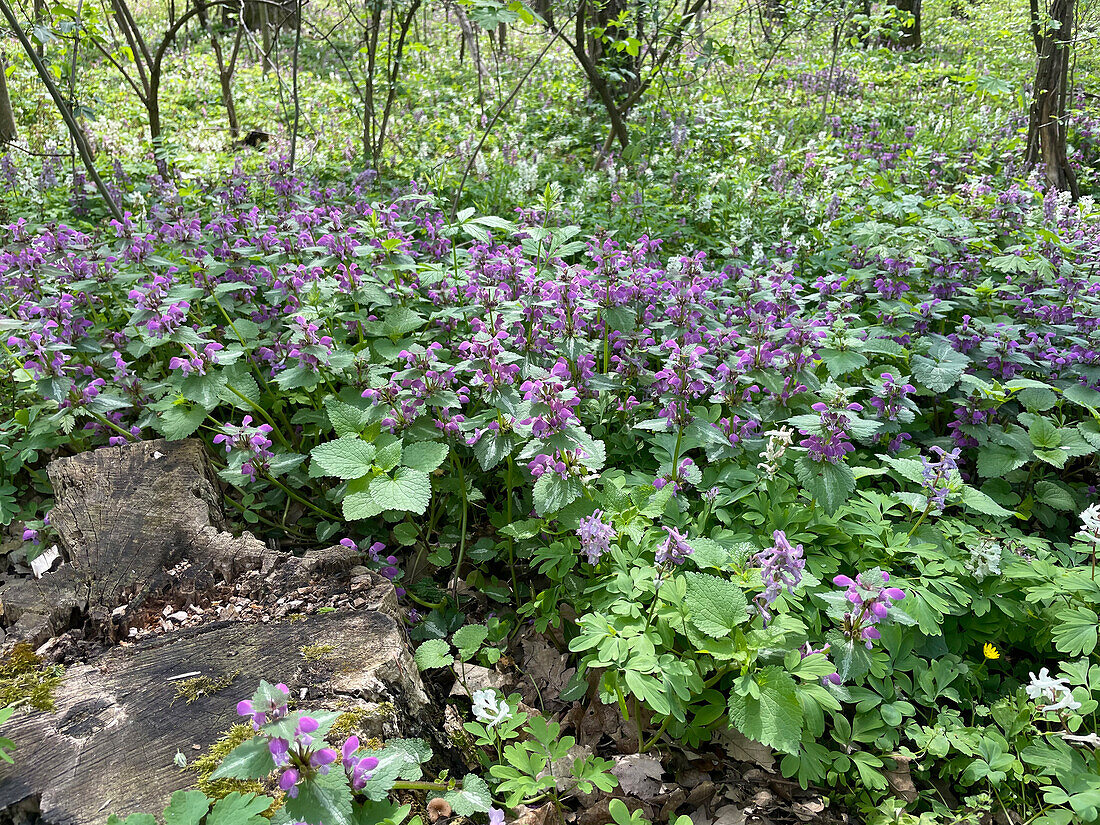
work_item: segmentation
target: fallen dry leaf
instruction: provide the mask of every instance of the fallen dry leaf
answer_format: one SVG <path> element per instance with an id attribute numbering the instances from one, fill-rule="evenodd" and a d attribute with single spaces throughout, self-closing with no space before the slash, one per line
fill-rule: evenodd
<path id="1" fill-rule="evenodd" d="M 514 825 L 562 825 L 562 819 L 557 809 L 553 803 L 548 803 L 536 808 L 529 808 L 521 805 L 516 810 L 516 818 L 510 822 Z"/>
<path id="2" fill-rule="evenodd" d="M 734 805 L 727 805 L 717 810 L 715 814 L 716 818 L 712 820 L 711 825 L 745 825 L 747 817 L 745 811 L 739 807 Z"/>
<path id="3" fill-rule="evenodd" d="M 735 728 L 731 727 L 718 733 L 715 737 L 715 742 L 725 749 L 730 758 L 737 761 L 754 763 L 766 771 L 771 772 L 775 769 L 775 755 L 773 750 L 768 746 L 750 739 Z"/>
<path id="4" fill-rule="evenodd" d="M 522 640 L 523 659 L 521 668 L 528 678 L 521 683 L 520 688 L 526 702 L 535 706 L 564 706 L 559 697 L 575 672 L 575 668 L 567 667 L 567 657 L 546 641 L 541 635 L 530 635 Z"/>
<path id="5" fill-rule="evenodd" d="M 619 779 L 620 787 L 626 794 L 647 800 L 659 793 L 664 769 L 660 761 L 653 757 L 641 754 L 629 754 L 631 755 L 613 757 L 615 764 L 610 771 Z"/>
<path id="6" fill-rule="evenodd" d="M 909 758 L 894 754 L 893 759 L 896 766 L 892 769 L 884 769 L 883 772 L 887 780 L 891 793 L 907 802 L 915 801 L 919 795 L 916 787 L 911 777 L 909 764 L 911 760 Z"/>
<path id="7" fill-rule="evenodd" d="M 456 672 L 459 677 L 454 684 L 450 692 L 450 696 L 467 696 L 467 691 L 471 694 L 476 691 L 491 688 L 495 689 L 500 695 L 506 693 L 506 679 L 500 673 L 481 666 L 458 662 L 456 666 Z"/>
<path id="8" fill-rule="evenodd" d="M 803 802 L 796 802 L 792 804 L 791 809 L 795 816 L 800 820 L 804 822 L 808 822 L 816 820 L 825 808 L 825 802 L 818 798 Z"/>

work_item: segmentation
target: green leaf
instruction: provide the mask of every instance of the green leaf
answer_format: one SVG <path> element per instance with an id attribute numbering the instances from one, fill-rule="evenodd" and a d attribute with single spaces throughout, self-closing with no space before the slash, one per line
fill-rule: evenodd
<path id="1" fill-rule="evenodd" d="M 986 515 L 1000 517 L 1011 516 L 1013 513 L 1000 505 L 989 496 L 983 492 L 967 485 L 963 485 L 962 489 L 961 502 L 964 507 L 970 510 Z"/>
<path id="2" fill-rule="evenodd" d="M 337 769 L 325 774 L 319 774 L 309 781 L 301 782 L 298 787 L 299 791 L 296 798 L 286 797 L 284 810 L 294 821 L 317 825 L 356 825 L 352 813 L 352 797 L 350 788 L 343 770 Z"/>
<path id="3" fill-rule="evenodd" d="M 261 737 L 255 737 L 240 744 L 223 759 L 221 763 L 211 775 L 210 779 L 265 779 L 275 768 L 266 740 Z"/>
<path id="4" fill-rule="evenodd" d="M 176 404 L 159 412 L 153 423 L 154 428 L 169 440 L 179 440 L 189 437 L 197 430 L 205 420 L 208 414 L 207 410 L 201 406 L 190 407 L 184 404 Z"/>
<path id="5" fill-rule="evenodd" d="M 730 721 L 746 737 L 791 754 L 798 750 L 803 726 L 803 711 L 798 699 L 794 680 L 779 667 L 774 665 L 763 668 L 750 677 L 755 684 L 754 695 L 741 695 L 734 689 L 729 698 Z"/>
<path id="6" fill-rule="evenodd" d="M 266 825 L 267 821 L 262 815 L 271 805 L 273 800 L 266 796 L 259 796 L 252 794 L 242 794 L 238 792 L 231 792 L 214 804 L 206 821 L 206 825 Z"/>
<path id="7" fill-rule="evenodd" d="M 448 642 L 441 639 L 434 639 L 423 642 L 416 650 L 414 658 L 418 667 L 421 671 L 454 665 L 454 659 Z"/>
<path id="8" fill-rule="evenodd" d="M 1061 652 L 1074 657 L 1092 654 L 1096 647 L 1098 638 L 1097 613 L 1083 606 L 1064 609 L 1057 614 L 1057 623 L 1053 628 L 1053 636 L 1056 648 Z"/>
<path id="9" fill-rule="evenodd" d="M 369 487 L 370 495 L 378 506 L 384 510 L 409 511 L 418 514 L 424 514 L 431 499 L 431 485 L 428 475 L 424 472 L 405 467 L 399 467 L 392 478 L 384 475 L 374 478 Z"/>
<path id="10" fill-rule="evenodd" d="M 1025 389 L 1020 392 L 1016 396 L 1028 411 L 1041 412 L 1051 409 L 1057 402 L 1057 397 L 1054 392 L 1045 387 L 1040 388 L 1035 387 Z"/>
<path id="11" fill-rule="evenodd" d="M 174 793 L 168 806 L 164 809 L 163 816 L 166 825 L 197 825 L 206 814 L 210 806 L 210 801 L 203 792 L 195 790 L 179 790 Z"/>
<path id="12" fill-rule="evenodd" d="M 392 439 L 383 446 L 378 448 L 374 458 L 374 464 L 381 470 L 386 473 L 394 469 L 401 461 L 403 450 L 403 442 L 399 439 Z"/>
<path id="13" fill-rule="evenodd" d="M 1076 505 L 1073 495 L 1067 488 L 1057 483 L 1046 480 L 1040 480 L 1035 483 L 1034 490 L 1034 497 L 1036 501 L 1064 511 L 1076 511 Z"/>
<path id="14" fill-rule="evenodd" d="M 347 492 L 342 502 L 342 511 L 345 519 L 352 520 L 371 518 L 380 514 L 384 508 L 377 503 L 370 493 L 370 485 L 375 479 L 355 479 L 349 483 Z"/>
<path id="15" fill-rule="evenodd" d="M 802 455 L 795 465 L 796 475 L 807 493 L 822 506 L 826 513 L 831 515 L 844 503 L 855 488 L 855 480 L 851 469 L 845 464 L 835 464 L 827 461 L 814 463 L 807 455 Z"/>
<path id="16" fill-rule="evenodd" d="M 945 341 L 940 340 L 933 344 L 927 356 L 914 355 L 911 360 L 912 376 L 931 391 L 941 393 L 948 391 L 955 385 L 970 362 L 967 356 L 957 352 Z"/>
<path id="17" fill-rule="evenodd" d="M 363 424 L 364 414 L 360 409 L 331 396 L 325 403 L 326 413 L 338 437 L 358 434 Z"/>
<path id="18" fill-rule="evenodd" d="M 979 475 L 984 478 L 998 478 L 1026 464 L 1030 457 L 1030 453 L 1021 453 L 1012 447 L 998 444 L 990 444 L 982 447 L 977 457 L 977 470 Z"/>
<path id="19" fill-rule="evenodd" d="M 458 648 L 460 657 L 465 661 L 474 655 L 481 646 L 487 637 L 489 631 L 485 625 L 476 624 L 465 626 L 456 631 L 452 638 L 454 645 Z"/>
<path id="20" fill-rule="evenodd" d="M 821 359 L 825 364 L 831 376 L 835 378 L 846 374 L 867 365 L 869 361 L 862 353 L 849 350 L 840 351 L 829 349 L 821 350 Z"/>
<path id="21" fill-rule="evenodd" d="M 1032 444 L 1038 449 L 1053 450 L 1061 445 L 1062 439 L 1057 427 L 1049 420 L 1041 416 L 1034 416 L 1028 429 L 1028 434 Z"/>
<path id="22" fill-rule="evenodd" d="M 424 324 L 425 319 L 417 313 L 404 306 L 397 306 L 386 312 L 383 328 L 383 334 L 390 337 L 396 338 L 418 329 Z"/>
<path id="23" fill-rule="evenodd" d="M 311 452 L 311 461 L 310 476 L 315 477 L 322 475 L 334 476 L 345 480 L 362 478 L 371 472 L 376 451 L 374 446 L 355 435 L 350 435 L 316 446 Z"/>
<path id="24" fill-rule="evenodd" d="M 836 667 L 836 671 L 844 682 L 849 682 L 862 676 L 869 670 L 871 662 L 870 653 L 862 643 L 857 643 L 838 632 L 834 631 L 825 635 L 830 647 L 830 654 Z"/>
<path id="25" fill-rule="evenodd" d="M 541 516 L 556 512 L 581 496 L 583 489 L 582 483 L 577 479 L 572 477 L 564 479 L 551 471 L 543 473 L 536 481 L 533 488 L 533 497 L 536 513 Z"/>
<path id="26" fill-rule="evenodd" d="M 406 445 L 402 457 L 402 464 L 413 469 L 428 473 L 439 467 L 448 456 L 448 446 L 439 442 L 423 441 Z"/>
<path id="27" fill-rule="evenodd" d="M 462 816 L 470 816 L 471 814 L 488 812 L 492 806 L 492 799 L 488 785 L 485 780 L 475 774 L 467 774 L 463 780 L 461 790 L 448 791 L 444 796 L 444 800 L 450 804 L 455 815 Z"/>
<path id="28" fill-rule="evenodd" d="M 685 601 L 691 623 L 703 633 L 716 639 L 724 638 L 748 620 L 746 597 L 739 587 L 732 582 L 707 574 L 690 572 L 685 574 L 687 589 Z"/>
<path id="29" fill-rule="evenodd" d="M 1100 409 L 1100 393 L 1096 390 L 1080 385 L 1075 385 L 1066 388 L 1063 392 L 1064 398 L 1076 404 L 1093 410 Z"/>

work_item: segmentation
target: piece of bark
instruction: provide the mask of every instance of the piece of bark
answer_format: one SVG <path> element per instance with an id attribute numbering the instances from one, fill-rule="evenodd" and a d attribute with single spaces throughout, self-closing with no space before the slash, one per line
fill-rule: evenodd
<path id="1" fill-rule="evenodd" d="M 288 684 L 295 698 L 302 687 L 310 690 L 302 708 L 392 703 L 401 735 L 423 735 L 429 705 L 402 627 L 389 616 L 375 612 L 325 614 L 298 621 L 257 625 L 238 623 L 205 626 L 194 632 L 182 631 L 133 648 L 117 648 L 90 664 L 70 667 L 56 696 L 57 713 L 18 714 L 4 726 L 4 735 L 17 742 L 14 765 L 0 764 L 0 812 L 39 796 L 42 821 L 56 825 L 99 825 L 108 813 L 161 812 L 174 791 L 193 784 L 195 773 L 178 769 L 173 760 L 177 748 L 191 755 L 196 744 L 206 748 L 237 721 L 236 704 L 253 693 L 260 679 Z M 196 673 L 219 682 L 237 674 L 227 688 L 189 703 L 176 697 L 177 676 Z M 333 646 L 321 666 L 309 665 L 299 651 L 305 645 Z"/>

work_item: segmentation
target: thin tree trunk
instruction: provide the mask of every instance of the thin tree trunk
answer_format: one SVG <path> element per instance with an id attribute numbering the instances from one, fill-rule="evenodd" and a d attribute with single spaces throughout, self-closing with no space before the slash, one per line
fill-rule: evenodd
<path id="1" fill-rule="evenodd" d="M 381 123 L 378 129 L 377 138 L 377 144 L 374 154 L 380 164 L 390 115 L 397 91 L 397 79 L 399 75 L 407 35 L 422 0 L 414 0 L 401 24 L 399 38 L 390 72 L 386 102 Z"/>
<path id="2" fill-rule="evenodd" d="M 900 11 L 909 13 L 912 17 L 903 27 L 900 39 L 892 44 L 895 48 L 905 50 L 918 49 L 922 44 L 921 23 L 921 6 L 922 0 L 890 0 L 890 4 Z"/>
<path id="3" fill-rule="evenodd" d="M 235 140 L 239 138 L 240 130 L 233 92 L 232 83 L 236 59 L 243 37 L 243 22 L 238 20 L 234 45 L 229 61 L 226 61 L 216 32 L 213 28 L 209 29 L 212 48 L 215 54 L 221 90 L 222 102 L 226 110 L 231 139 Z"/>
<path id="4" fill-rule="evenodd" d="M 295 166 L 301 110 L 298 85 L 300 44 L 302 23 L 302 0 L 296 0 L 296 19 L 295 36 L 292 59 L 292 90 L 294 113 L 291 134 L 291 140 L 289 161 L 291 172 Z"/>
<path id="5" fill-rule="evenodd" d="M 9 143 L 17 140 L 17 129 L 6 79 L 6 60 L 0 54 L 0 143 Z"/>
<path id="6" fill-rule="evenodd" d="M 1068 161 L 1066 141 L 1067 137 L 1065 120 L 1068 76 L 1072 46 L 1076 0 L 1050 0 L 1049 15 L 1052 21 L 1052 28 L 1044 32 L 1040 30 L 1040 49 L 1037 59 L 1036 77 L 1030 109 L 1026 162 L 1030 164 L 1043 163 L 1048 185 L 1077 197 L 1079 193 L 1075 174 Z"/>
<path id="7" fill-rule="evenodd" d="M 76 145 L 88 175 L 92 180 L 113 217 L 122 223 L 125 219 L 120 208 L 115 201 L 95 167 L 94 160 L 85 136 L 62 97 L 49 71 L 35 50 L 6 0 L 0 0 L 0 12 L 6 20 L 48 91 L 64 121 Z"/>

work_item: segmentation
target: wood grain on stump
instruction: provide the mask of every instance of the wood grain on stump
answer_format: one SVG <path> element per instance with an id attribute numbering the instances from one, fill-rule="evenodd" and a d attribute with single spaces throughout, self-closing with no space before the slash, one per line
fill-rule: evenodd
<path id="1" fill-rule="evenodd" d="M 406 734 L 428 704 L 403 630 L 391 616 L 376 611 L 314 616 L 304 620 L 260 625 L 237 623 L 205 626 L 194 632 L 183 631 L 134 648 L 117 648 L 90 664 L 70 667 L 56 698 L 57 712 L 16 715 L 3 732 L 17 743 L 14 766 L 0 763 L 0 812 L 38 796 L 44 824 L 51 825 L 100 825 L 110 813 L 154 812 L 159 814 L 174 791 L 192 785 L 197 775 L 173 764 L 177 749 L 194 759 L 194 744 L 206 748 L 239 719 L 235 709 L 238 701 L 251 695 L 261 679 L 287 683 L 296 698 L 301 688 L 310 689 L 305 707 L 391 702 Z M 227 688 L 189 704 L 175 695 L 180 674 L 204 675 L 218 683 L 237 674 Z M 306 645 L 332 646 L 319 662 L 307 662 L 299 650 Z"/>

